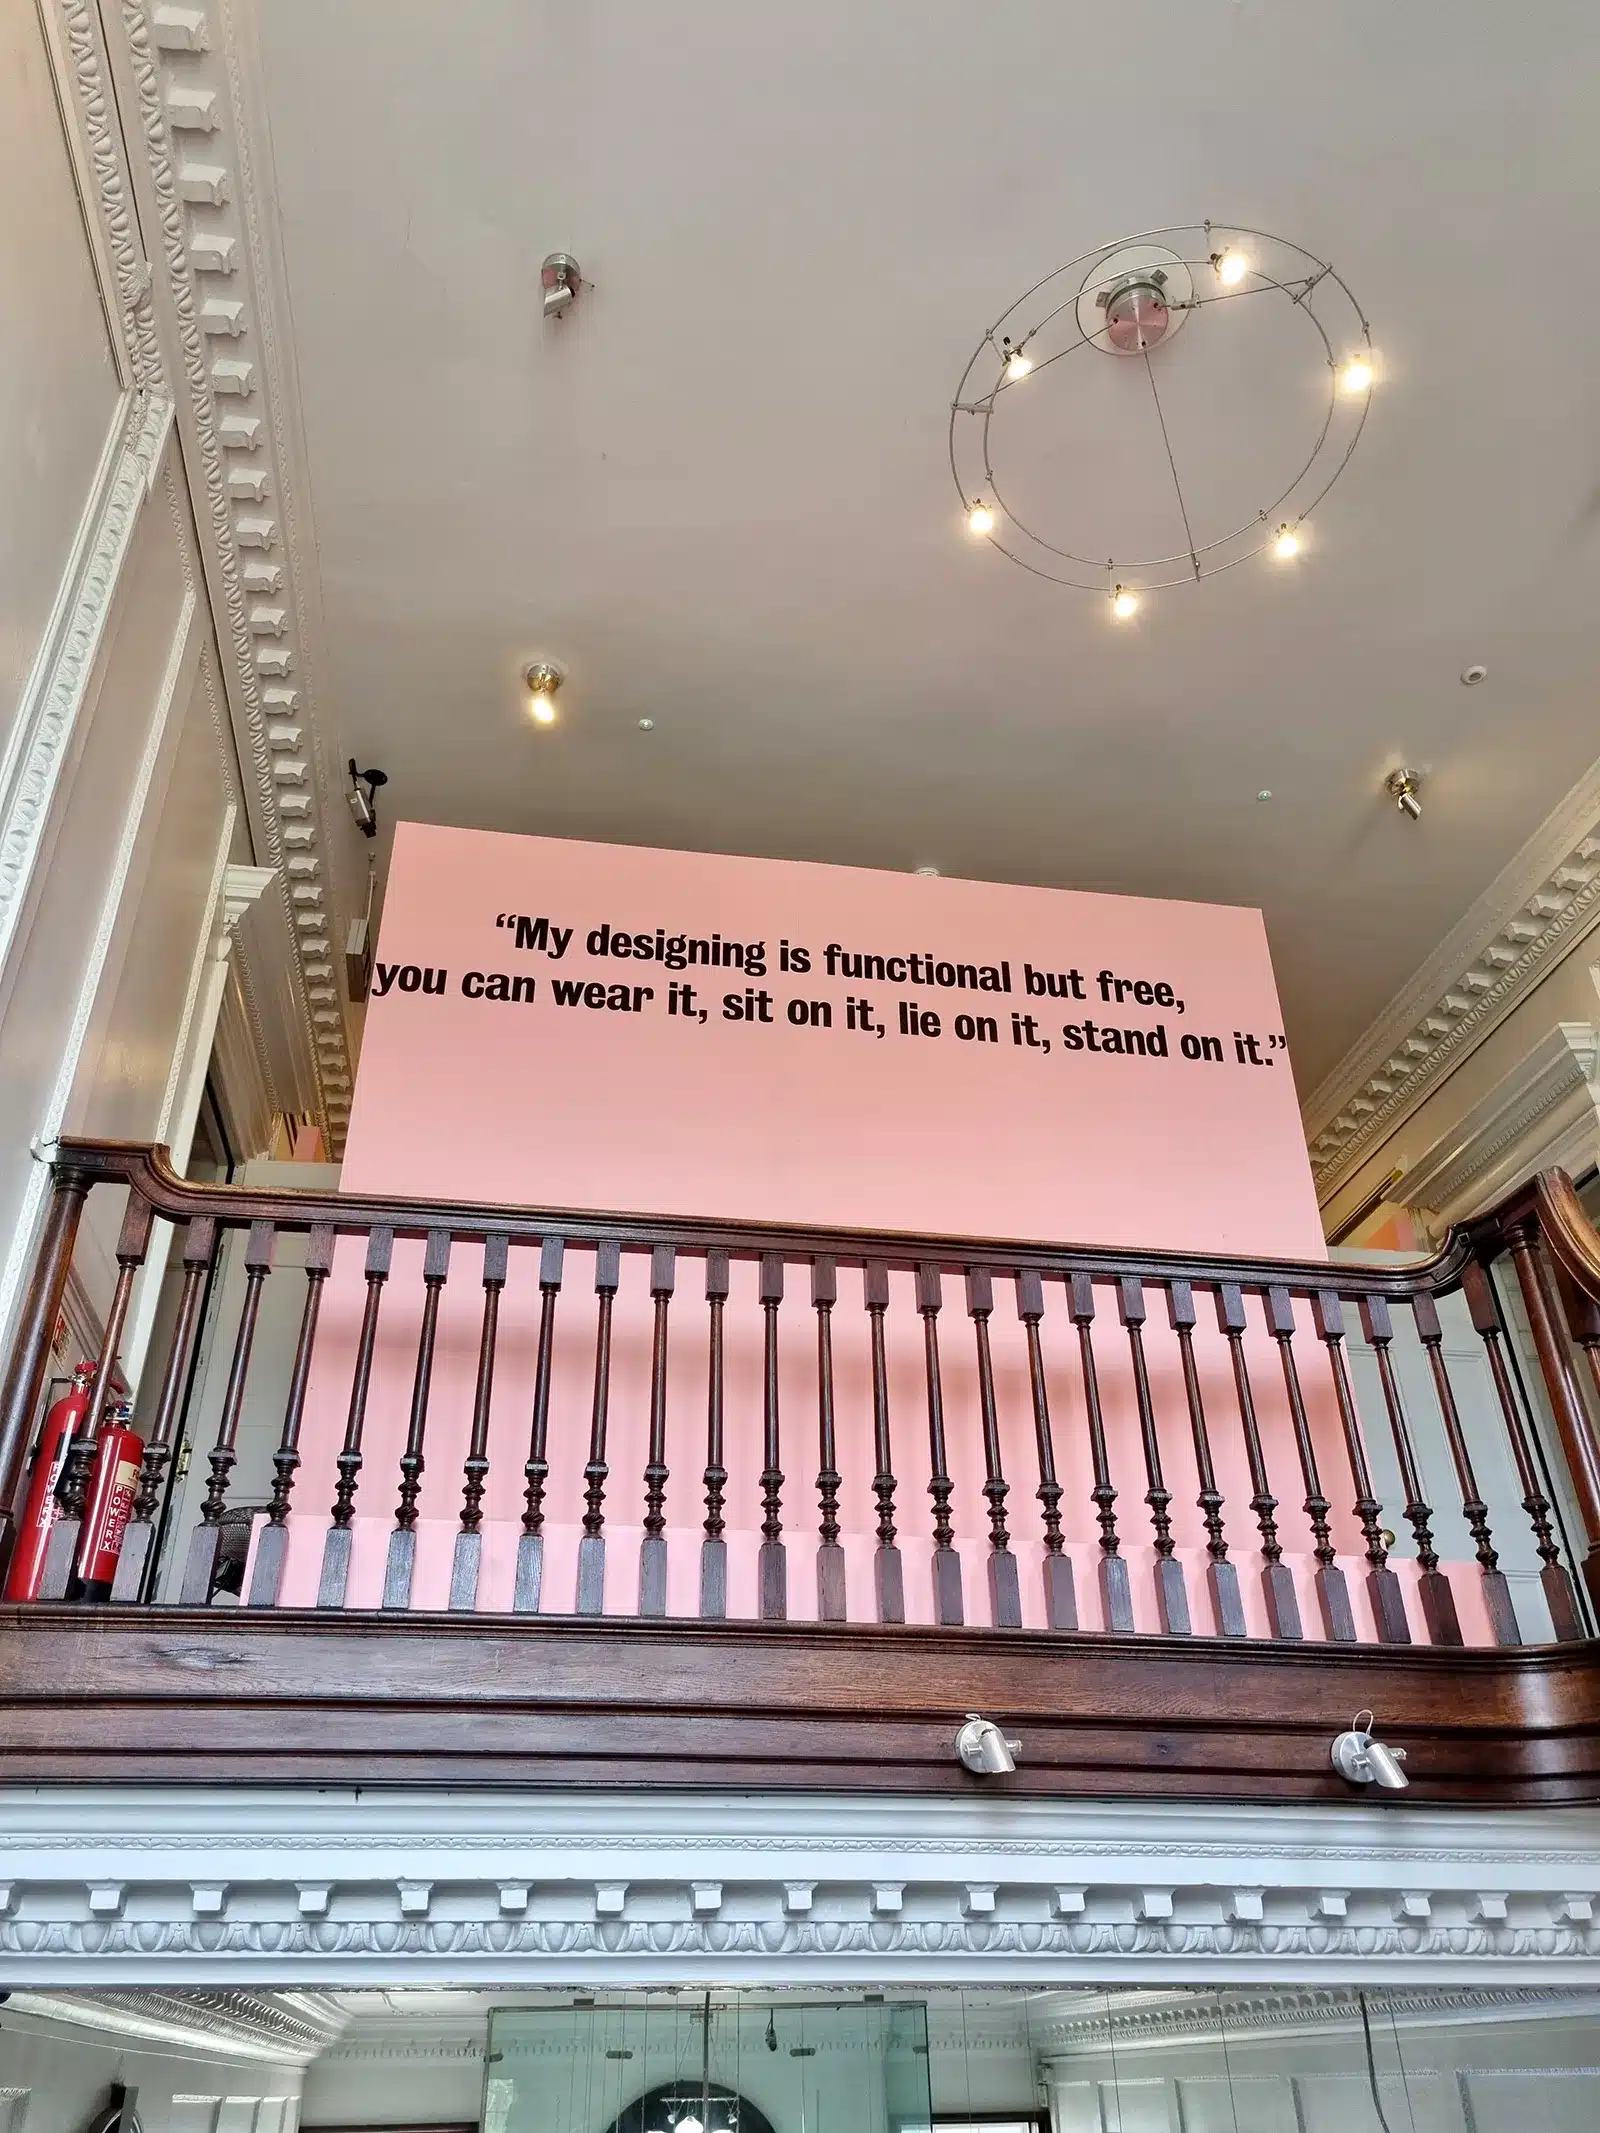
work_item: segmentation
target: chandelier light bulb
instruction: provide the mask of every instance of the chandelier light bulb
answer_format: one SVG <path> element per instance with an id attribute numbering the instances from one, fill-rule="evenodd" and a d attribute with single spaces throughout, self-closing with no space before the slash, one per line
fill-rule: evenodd
<path id="1" fill-rule="evenodd" d="M 1342 367 L 1339 379 L 1341 390 L 1348 395 L 1358 395 L 1369 390 L 1373 382 L 1374 372 L 1372 359 L 1369 353 L 1361 351 L 1350 356 Z"/>
<path id="2" fill-rule="evenodd" d="M 1140 603 L 1137 593 L 1118 583 L 1113 590 L 1111 605 L 1114 618 L 1121 621 L 1130 619 L 1139 611 Z"/>
<path id="3" fill-rule="evenodd" d="M 976 538 L 983 538 L 992 533 L 996 522 L 994 511 L 979 498 L 968 510 L 966 522 L 968 531 Z"/>
<path id="4" fill-rule="evenodd" d="M 554 702 L 548 691 L 540 690 L 532 693 L 530 703 L 531 714 L 535 721 L 543 725 L 551 725 L 555 722 L 556 714 Z"/>
<path id="5" fill-rule="evenodd" d="M 1231 247 L 1221 252 L 1216 261 L 1216 269 L 1219 279 L 1225 286 L 1235 287 L 1242 281 L 1249 270 L 1250 263 L 1246 255 L 1237 249 Z"/>
<path id="6" fill-rule="evenodd" d="M 1024 347 L 1020 345 L 1013 346 L 1008 337 L 1004 344 L 1005 359 L 1004 376 L 1008 382 L 1015 383 L 1027 376 L 1033 368 L 1032 359 L 1026 355 Z"/>
<path id="7" fill-rule="evenodd" d="M 1274 553 L 1279 560 L 1288 561 L 1300 554 L 1302 544 L 1298 532 L 1286 521 L 1278 530 L 1273 543 Z"/>

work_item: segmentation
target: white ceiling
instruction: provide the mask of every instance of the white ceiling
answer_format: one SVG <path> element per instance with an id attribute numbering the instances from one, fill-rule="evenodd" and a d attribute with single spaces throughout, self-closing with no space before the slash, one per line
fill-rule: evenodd
<path id="1" fill-rule="evenodd" d="M 1600 300 L 1591 243 L 1600 11 L 1580 0 L 1505 7 L 1450 0 L 1134 0 L 1091 10 L 1048 0 L 771 0 L 765 5 L 467 0 L 450 10 L 270 0 L 259 23 L 319 550 L 333 702 L 356 753 L 389 771 L 388 812 L 467 824 L 1240 902 L 1266 908 L 1301 1086 L 1314 1084 L 1597 754 Z M 1388 373 L 1359 450 L 1292 571 L 1261 562 L 1153 601 L 1131 630 L 1110 626 L 1102 601 L 1042 584 L 962 534 L 946 459 L 947 406 L 973 343 L 1020 291 L 1077 252 L 1127 231 L 1207 216 L 1276 229 L 1334 260 L 1367 309 Z M 1250 377 L 1196 413 L 1218 463 L 1250 464 L 1259 396 Z M 538 262 L 555 247 L 572 249 L 595 286 L 559 325 L 539 319 Z M 529 728 L 516 677 L 536 653 L 570 667 L 558 730 Z M 1402 822 L 1379 788 L 1402 760 L 1429 770 L 1423 823 Z M 1491 679 L 1467 691 L 1456 676 L 1481 659 Z"/>

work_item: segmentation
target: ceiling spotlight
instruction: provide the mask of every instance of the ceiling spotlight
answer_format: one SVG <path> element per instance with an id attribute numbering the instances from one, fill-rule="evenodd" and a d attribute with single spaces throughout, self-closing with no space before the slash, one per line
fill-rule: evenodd
<path id="1" fill-rule="evenodd" d="M 376 792 L 388 782 L 387 776 L 379 769 L 358 770 L 356 759 L 352 757 L 348 763 L 349 786 L 345 795 L 353 818 L 364 836 L 374 838 L 377 830 Z"/>
<path id="2" fill-rule="evenodd" d="M 1274 553 L 1277 558 L 1284 561 L 1291 560 L 1301 552 L 1302 543 L 1297 530 L 1287 522 L 1280 525 L 1273 542 Z"/>
<path id="3" fill-rule="evenodd" d="M 1235 287 L 1242 281 L 1249 270 L 1249 258 L 1236 248 L 1229 247 L 1212 258 L 1219 279 L 1225 286 Z"/>
<path id="4" fill-rule="evenodd" d="M 1013 383 L 1018 382 L 1030 373 L 1033 367 L 1032 359 L 1027 355 L 1023 344 L 1013 345 L 1009 337 L 1004 338 L 1002 348 L 1004 363 L 1004 375 L 1007 381 Z"/>
<path id="5" fill-rule="evenodd" d="M 547 726 L 556 722 L 555 697 L 565 678 L 565 669 L 552 661 L 535 661 L 524 670 L 524 677 L 529 693 L 528 709 L 535 722 Z"/>
<path id="6" fill-rule="evenodd" d="M 968 510 L 966 521 L 968 531 L 975 537 L 982 538 L 992 533 L 996 522 L 994 511 L 979 498 Z"/>
<path id="7" fill-rule="evenodd" d="M 1462 684 L 1468 686 L 1475 686 L 1483 682 L 1487 677 L 1488 671 L 1487 666 L 1481 663 L 1475 663 L 1467 667 L 1460 676 Z"/>
<path id="8" fill-rule="evenodd" d="M 1263 788 L 1257 792 L 1256 799 L 1258 803 L 1270 802 L 1273 796 L 1271 789 Z"/>
<path id="9" fill-rule="evenodd" d="M 576 300 L 581 284 L 581 277 L 577 260 L 563 252 L 554 252 L 546 257 L 541 265 L 542 311 L 545 318 L 559 317 Z"/>
<path id="10" fill-rule="evenodd" d="M 1386 781 L 1386 790 L 1396 801 L 1399 810 L 1414 820 L 1421 820 L 1422 808 L 1418 792 L 1422 777 L 1421 772 L 1411 768 L 1401 768 L 1391 772 Z"/>
<path id="11" fill-rule="evenodd" d="M 931 865 L 919 865 L 915 867 L 914 871 L 917 876 L 927 878 L 937 878 L 940 874 L 939 866 Z"/>
<path id="12" fill-rule="evenodd" d="M 1370 351 L 1358 351 L 1347 358 L 1339 373 L 1340 388 L 1346 395 L 1357 395 L 1369 390 L 1374 380 L 1374 368 Z"/>
<path id="13" fill-rule="evenodd" d="M 1114 586 L 1111 598 L 1111 606 L 1114 619 L 1125 620 L 1132 618 L 1139 611 L 1140 603 L 1138 594 L 1119 583 Z"/>
<path id="14" fill-rule="evenodd" d="M 1370 1729 L 1374 1714 L 1368 1710 L 1357 1714 L 1350 1729 L 1339 1734 L 1332 1743 L 1331 1758 L 1335 1768 L 1350 1784 L 1363 1785 L 1375 1783 L 1385 1790 L 1406 1790 L 1410 1782 L 1401 1766 L 1407 1757 L 1404 1748 L 1392 1749 L 1374 1737 Z"/>
<path id="15" fill-rule="evenodd" d="M 956 1752 L 963 1765 L 975 1775 L 999 1775 L 1014 1772 L 1021 1749 L 1021 1740 L 1006 1736 L 997 1724 L 976 1714 L 969 1714 L 956 1737 Z"/>

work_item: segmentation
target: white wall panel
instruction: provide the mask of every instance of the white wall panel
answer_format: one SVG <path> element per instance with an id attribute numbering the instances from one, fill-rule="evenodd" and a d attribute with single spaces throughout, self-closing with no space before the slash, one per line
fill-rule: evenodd
<path id="1" fill-rule="evenodd" d="M 0 513 L 0 747 L 5 742 L 56 600 L 121 393 L 39 21 L 34 6 L 15 0 L 0 13 L 0 289 L 0 495 L 6 502 Z"/>
<path id="2" fill-rule="evenodd" d="M 283 2126 L 284 2098 L 291 2113 L 302 2083 L 299 2067 L 261 2063 L 246 2065 L 181 2053 L 146 2049 L 126 2036 L 7 2012 L 0 2033 L 0 2133 L 81 2133 L 92 2110 L 105 2102 L 113 2082 L 138 2091 L 138 2114 L 145 2133 L 255 2133 L 259 2127 Z"/>

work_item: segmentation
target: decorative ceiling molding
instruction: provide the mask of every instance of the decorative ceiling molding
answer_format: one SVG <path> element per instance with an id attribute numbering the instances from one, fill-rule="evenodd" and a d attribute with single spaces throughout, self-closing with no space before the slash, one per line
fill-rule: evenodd
<path id="1" fill-rule="evenodd" d="M 119 0 L 109 59 L 135 160 L 131 175 L 159 254 L 154 305 L 178 375 L 177 417 L 256 853 L 274 868 L 292 943 L 294 1011 L 304 1030 L 309 1085 L 284 1099 L 315 1114 L 332 1148 L 341 1145 L 349 1098 L 352 1046 L 335 979 L 349 902 L 337 832 L 349 841 L 336 748 L 320 733 L 312 702 L 320 623 L 314 550 L 287 341 L 273 326 L 266 237 L 273 209 L 250 194 L 252 162 L 236 17 L 226 4 L 197 7 Z M 138 306 L 151 276 L 129 223 L 124 166 L 110 130 L 107 55 L 88 0 L 54 0 L 71 63 L 73 93 L 96 190 L 95 209 L 114 259 L 140 361 L 150 365 L 150 341 Z"/>
<path id="2" fill-rule="evenodd" d="M 317 1992 L 263 1992 L 191 1989 L 180 1992 L 157 1990 L 99 1990 L 75 1992 L 69 1997 L 20 1989 L 9 1996 L 8 2011 L 184 2052 L 302 2066 L 319 2057 L 344 2033 L 350 2018 L 333 1997 Z"/>
<path id="3" fill-rule="evenodd" d="M 1372 1152 L 1600 922 L 1600 764 L 1596 762 L 1302 1106 L 1319 1199 L 1325 1205 Z"/>
<path id="4" fill-rule="evenodd" d="M 1386 1989 L 1370 1995 L 1373 2012 L 1406 2028 L 1452 2027 L 1465 2023 L 1512 2023 L 1600 2017 L 1600 1995 L 1593 1991 L 1551 1992 L 1521 1988 L 1464 1990 L 1446 1989 Z M 1361 2019 L 1352 1989 L 1307 1986 L 1254 1991 L 1228 1987 L 1221 2019 L 1229 2044 L 1293 2035 L 1358 2033 Z M 1218 1997 L 1193 1993 L 1165 1996 L 1155 2005 L 1138 2006 L 1129 1993 L 1114 2002 L 1116 2052 L 1151 2050 L 1216 2038 L 1219 2033 Z M 1108 2007 L 1104 2000 L 1098 2007 L 1029 2021 L 1034 2044 L 1058 2076 L 1069 2059 L 1108 2048 Z"/>
<path id="5" fill-rule="evenodd" d="M 1554 1165 L 1578 1174 L 1592 1165 L 1600 1145 L 1600 1029 L 1585 1023 L 1559 1023 L 1530 1053 L 1506 1084 L 1500 1085 L 1395 1177 L 1385 1196 L 1391 1202 L 1428 1213 L 1431 1229 L 1440 1231 L 1483 1210 L 1539 1170 Z"/>
<path id="6" fill-rule="evenodd" d="M 92 671 L 111 613 L 122 570 L 145 503 L 153 489 L 172 418 L 172 402 L 158 393 L 125 392 L 109 432 L 60 596 L 20 702 L 8 745 L 0 756 L 0 973 L 5 973 L 49 831 L 53 802 L 70 757 L 72 738 L 88 694 Z"/>
<path id="7" fill-rule="evenodd" d="M 78 124 L 66 126 L 68 146 L 78 173 L 88 235 L 125 384 L 140 392 L 172 398 L 152 309 L 152 274 L 139 235 L 125 146 L 111 90 L 99 11 L 92 0 L 58 0 L 40 10 L 64 109 L 76 112 Z"/>

